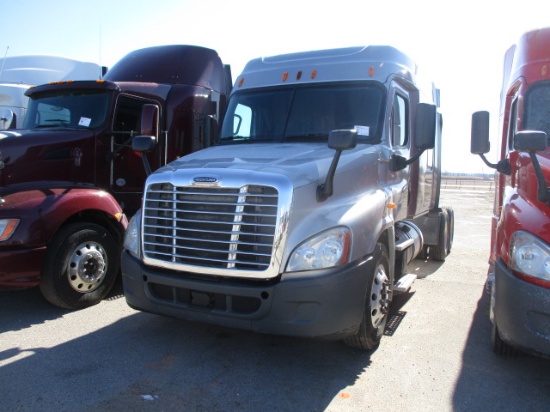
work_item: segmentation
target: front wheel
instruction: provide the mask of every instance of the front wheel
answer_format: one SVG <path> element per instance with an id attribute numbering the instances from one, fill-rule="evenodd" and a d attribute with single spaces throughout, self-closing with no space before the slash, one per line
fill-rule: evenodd
<path id="1" fill-rule="evenodd" d="M 344 341 L 348 346 L 365 350 L 371 350 L 376 348 L 379 344 L 383 335 L 388 316 L 390 301 L 391 284 L 389 276 L 389 261 L 387 249 L 384 245 L 379 243 L 376 247 L 374 254 L 374 271 L 370 274 L 367 288 L 363 318 L 358 331 L 356 335 L 346 338 Z"/>
<path id="2" fill-rule="evenodd" d="M 103 227 L 93 223 L 74 223 L 62 228 L 49 245 L 47 254 L 45 259 L 40 288 L 43 295 L 50 303 L 65 309 L 80 309 L 97 304 L 109 293 L 117 277 L 119 265 L 117 242 L 111 233 Z"/>
<path id="3" fill-rule="evenodd" d="M 513 357 L 517 355 L 517 350 L 513 347 L 507 343 L 502 340 L 498 327 L 495 320 L 493 320 L 491 334 L 491 345 L 493 352 L 500 356 L 505 357 Z"/>

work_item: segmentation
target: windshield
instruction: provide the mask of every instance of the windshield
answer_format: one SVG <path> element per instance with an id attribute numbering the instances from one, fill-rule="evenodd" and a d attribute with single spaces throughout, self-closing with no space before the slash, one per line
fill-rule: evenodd
<path id="1" fill-rule="evenodd" d="M 108 93 L 94 91 L 92 92 L 87 91 L 85 92 L 80 91 L 76 92 L 70 92 L 47 94 L 40 95 L 30 100 L 24 124 L 24 128 L 30 129 L 37 128 L 59 127 L 82 128 L 94 128 L 103 124 L 106 121 L 109 98 Z"/>
<path id="2" fill-rule="evenodd" d="M 383 101 L 383 91 L 374 85 L 351 83 L 350 84 L 324 85 L 243 91 L 235 94 L 231 97 L 222 127 L 219 143 L 223 144 L 239 142 L 261 142 L 326 141 L 331 130 L 338 129 L 356 129 L 358 133 L 358 140 L 372 142 L 379 136 Z"/>
<path id="3" fill-rule="evenodd" d="M 526 97 L 525 110 L 524 116 L 525 120 L 525 124 L 523 128 L 526 130 L 534 130 L 546 132 L 547 136 L 550 137 L 550 83 L 545 82 L 537 86 L 530 91 Z"/>

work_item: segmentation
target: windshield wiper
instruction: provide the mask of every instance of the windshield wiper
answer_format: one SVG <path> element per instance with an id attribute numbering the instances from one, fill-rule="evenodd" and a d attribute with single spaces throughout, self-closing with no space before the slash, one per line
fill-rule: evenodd
<path id="1" fill-rule="evenodd" d="M 213 144 L 216 145 L 222 145 L 228 143 L 249 143 L 253 141 L 251 137 L 239 136 L 230 136 L 226 137 L 222 137 L 224 138 L 214 140 Z"/>

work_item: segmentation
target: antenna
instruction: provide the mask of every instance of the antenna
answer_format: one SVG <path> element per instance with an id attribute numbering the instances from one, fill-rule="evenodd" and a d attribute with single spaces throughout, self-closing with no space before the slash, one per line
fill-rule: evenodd
<path id="1" fill-rule="evenodd" d="M 5 62 L 5 60 L 7 56 L 9 48 L 9 46 L 7 46 L 6 51 L 4 58 L 2 62 L 2 67 L 0 69 L 0 77 L 2 76 Z"/>
<path id="2" fill-rule="evenodd" d="M 99 65 L 101 69 L 100 78 L 101 79 L 103 79 L 103 68 L 101 60 L 102 56 L 102 27 L 100 24 L 99 29 Z"/>

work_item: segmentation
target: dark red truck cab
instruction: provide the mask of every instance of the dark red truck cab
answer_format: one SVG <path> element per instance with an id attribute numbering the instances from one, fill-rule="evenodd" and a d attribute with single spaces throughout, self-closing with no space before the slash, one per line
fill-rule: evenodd
<path id="1" fill-rule="evenodd" d="M 64 308 L 77 309 L 98 303 L 108 294 L 118 275 L 123 236 L 128 220 L 140 206 L 142 191 L 148 168 L 155 169 L 181 156 L 209 146 L 225 109 L 227 96 L 231 88 L 231 76 L 229 66 L 223 64 L 216 51 L 203 47 L 184 45 L 168 45 L 136 50 L 123 58 L 106 73 L 103 80 L 66 82 L 41 85 L 30 89 L 27 94 L 30 98 L 24 129 L 13 129 L 0 132 L 0 289 L 28 288 L 39 285 L 47 301 Z M 132 142 L 136 136 L 146 136 L 152 143 L 152 149 L 147 154 L 133 150 Z"/>

